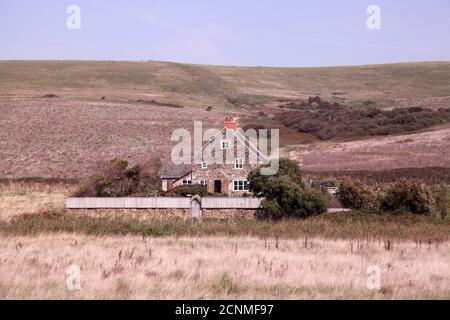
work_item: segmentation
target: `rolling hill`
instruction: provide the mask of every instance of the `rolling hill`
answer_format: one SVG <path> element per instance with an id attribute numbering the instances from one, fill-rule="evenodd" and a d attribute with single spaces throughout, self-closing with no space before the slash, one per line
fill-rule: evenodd
<path id="1" fill-rule="evenodd" d="M 254 68 L 193 65 L 164 62 L 36 61 L 0 61 L 0 174 L 0 178 L 44 177 L 49 178 L 80 178 L 95 172 L 97 163 L 117 157 L 134 161 L 146 156 L 157 155 L 167 158 L 174 143 L 170 139 L 172 130 L 179 128 L 191 129 L 193 120 L 203 120 L 205 126 L 219 127 L 225 115 L 234 114 L 240 117 L 241 123 L 257 122 L 268 127 L 280 125 L 270 119 L 256 116 L 252 108 L 275 106 L 290 101 L 320 95 L 323 99 L 338 101 L 344 105 L 361 106 L 369 99 L 381 107 L 413 106 L 450 107 L 450 62 L 406 63 L 402 64 L 323 68 Z M 417 166 L 448 166 L 443 153 L 450 149 L 449 130 L 447 126 L 435 135 L 410 137 L 414 142 L 395 147 L 387 137 L 379 142 L 393 147 L 385 150 L 379 147 L 369 148 L 374 138 L 366 143 L 352 142 L 344 148 L 320 142 L 315 137 L 281 126 L 282 145 L 309 170 L 370 170 Z M 435 141 L 434 137 L 443 137 L 441 143 L 434 148 L 429 145 Z M 374 162 L 367 161 L 367 156 L 378 160 Z M 206 106 L 212 106 L 212 111 L 206 111 Z M 399 143 L 405 139 L 398 137 Z"/>
<path id="2" fill-rule="evenodd" d="M 318 95 L 328 99 L 338 100 L 350 105 L 357 105 L 370 99 L 385 107 L 409 105 L 448 105 L 450 101 L 450 62 L 434 62 L 360 66 L 350 67 L 304 68 L 227 67 L 158 62 L 56 61 L 0 61 L 0 97 L 39 97 L 45 94 L 55 94 L 61 97 L 83 99 L 98 100 L 102 97 L 111 101 L 155 100 L 160 102 L 180 104 L 189 107 L 205 107 L 210 105 L 222 110 L 229 110 L 233 105 L 229 103 L 228 98 L 233 97 L 239 102 L 251 104 L 276 103 L 281 100 L 303 98 Z"/>

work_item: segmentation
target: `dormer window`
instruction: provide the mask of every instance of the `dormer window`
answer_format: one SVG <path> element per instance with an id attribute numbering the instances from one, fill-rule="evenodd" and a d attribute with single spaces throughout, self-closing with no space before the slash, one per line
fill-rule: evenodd
<path id="1" fill-rule="evenodd" d="M 208 167 L 208 163 L 206 162 L 202 162 L 201 165 L 201 169 L 207 169 Z"/>
<path id="2" fill-rule="evenodd" d="M 243 166 L 244 162 L 242 158 L 236 158 L 235 161 L 235 169 L 243 169 Z"/>
<path id="3" fill-rule="evenodd" d="M 222 140 L 221 143 L 221 149 L 230 149 L 230 141 L 228 140 Z"/>

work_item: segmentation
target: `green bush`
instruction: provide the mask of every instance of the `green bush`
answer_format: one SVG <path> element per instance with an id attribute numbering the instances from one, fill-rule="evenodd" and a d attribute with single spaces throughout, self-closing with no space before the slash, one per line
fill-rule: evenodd
<path id="1" fill-rule="evenodd" d="M 268 167 L 268 165 L 264 165 L 257 169 L 250 172 L 248 177 L 249 185 L 250 190 L 256 195 L 262 195 L 266 194 L 270 192 L 271 186 L 268 182 L 273 178 L 286 177 L 294 183 L 299 185 L 303 188 L 303 184 L 301 180 L 301 172 L 297 162 L 292 160 L 283 158 L 279 160 L 279 169 L 276 175 L 261 175 L 260 172 L 261 167 Z"/>
<path id="2" fill-rule="evenodd" d="M 326 211 L 325 198 L 321 191 L 305 187 L 301 180 L 301 173 L 299 168 L 297 162 L 287 159 L 280 159 L 279 166 L 279 170 L 277 174 L 270 176 L 261 175 L 259 168 L 251 172 L 248 177 L 250 190 L 256 195 L 265 198 L 262 202 L 261 206 L 262 212 L 259 216 L 267 218 L 278 219 L 286 217 L 293 217 L 302 218 L 322 213 Z"/>
<path id="3" fill-rule="evenodd" d="M 261 207 L 262 213 L 258 216 L 264 218 L 269 217 L 275 219 L 277 219 L 282 218 L 284 213 L 283 210 L 276 200 L 272 199 L 264 199 L 261 204 Z"/>
<path id="4" fill-rule="evenodd" d="M 159 159 L 154 158 L 141 165 L 137 165 L 130 167 L 128 162 L 124 160 L 115 159 L 104 165 L 102 171 L 98 174 L 91 177 L 83 184 L 78 189 L 73 196 L 78 197 L 123 197 L 135 195 L 150 196 L 156 195 L 160 189 L 161 183 L 159 176 L 159 172 L 161 165 Z"/>
<path id="5" fill-rule="evenodd" d="M 404 181 L 400 181 L 389 188 L 380 200 L 380 209 L 386 212 L 409 212 L 415 214 L 430 214 L 434 206 L 434 200 L 430 191 L 423 185 L 419 185 L 413 182 Z"/>
<path id="6" fill-rule="evenodd" d="M 198 195 L 202 197 L 210 195 L 210 193 L 208 192 L 206 187 L 201 185 L 185 185 L 181 186 L 178 186 L 172 189 L 167 195 L 180 196 L 186 197 L 184 196 Z"/>
<path id="7" fill-rule="evenodd" d="M 360 181 L 351 179 L 346 179 L 340 183 L 339 190 L 337 196 L 338 199 L 345 208 L 360 210 L 368 209 L 373 207 L 373 201 L 375 197 L 372 192 L 363 185 Z"/>
<path id="8" fill-rule="evenodd" d="M 295 212 L 301 217 L 304 216 L 311 216 L 316 214 L 323 213 L 327 211 L 326 203 L 326 199 L 322 191 L 317 189 L 309 188 L 304 188 L 301 194 L 300 205 L 301 205 L 300 209 Z"/>

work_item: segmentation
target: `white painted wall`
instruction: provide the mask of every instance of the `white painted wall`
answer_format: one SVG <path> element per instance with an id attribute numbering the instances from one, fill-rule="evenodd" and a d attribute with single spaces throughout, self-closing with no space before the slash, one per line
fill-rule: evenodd
<path id="1" fill-rule="evenodd" d="M 131 198 L 66 198 L 66 208 L 71 209 L 144 209 L 157 208 L 168 209 L 172 208 L 189 209 L 191 206 L 191 202 L 190 198 L 176 197 L 177 198 L 159 197 L 146 198 L 142 197 Z"/>
<path id="2" fill-rule="evenodd" d="M 170 198 L 166 197 L 138 198 L 140 197 L 133 198 L 130 197 L 126 198 L 66 198 L 66 208 L 71 209 L 150 209 L 154 208 L 169 209 L 174 208 L 183 209 L 187 209 L 191 208 L 191 198 L 183 197 L 174 197 Z M 201 208 L 208 209 L 230 209 L 234 208 L 249 209 L 254 209 L 259 208 L 262 199 L 254 198 L 244 198 L 210 197 L 201 198 Z"/>

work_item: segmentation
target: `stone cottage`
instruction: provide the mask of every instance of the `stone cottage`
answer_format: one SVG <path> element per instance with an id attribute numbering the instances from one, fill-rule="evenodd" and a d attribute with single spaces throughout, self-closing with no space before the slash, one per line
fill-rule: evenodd
<path id="1" fill-rule="evenodd" d="M 249 192 L 247 179 L 249 172 L 262 164 L 267 160 L 267 156 L 256 147 L 259 138 L 256 132 L 250 134 L 238 128 L 237 123 L 233 117 L 226 117 L 223 129 L 215 136 L 203 144 L 201 152 L 192 156 L 192 164 L 188 165 L 179 165 L 167 164 L 163 167 L 161 175 L 162 183 L 162 190 L 167 191 L 177 186 L 186 185 L 204 185 L 210 193 L 239 197 Z"/>

